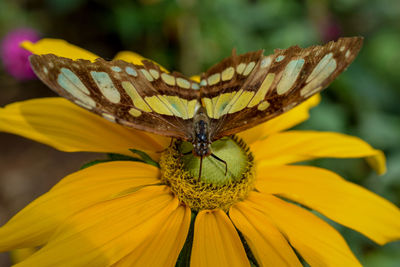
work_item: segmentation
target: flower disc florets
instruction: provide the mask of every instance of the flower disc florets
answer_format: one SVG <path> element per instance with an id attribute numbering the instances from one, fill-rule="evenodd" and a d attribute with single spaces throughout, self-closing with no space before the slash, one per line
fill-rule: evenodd
<path id="1" fill-rule="evenodd" d="M 212 152 L 219 158 L 224 160 L 227 165 L 227 172 L 225 175 L 225 164 L 210 156 L 203 158 L 203 163 L 201 177 L 199 177 L 200 165 L 200 158 L 193 155 L 194 154 L 183 155 L 192 149 L 192 145 L 186 142 L 174 141 L 171 146 L 164 151 L 160 159 L 160 163 L 162 175 L 161 180 L 171 187 L 172 191 L 182 202 L 186 204 L 193 210 L 214 209 L 219 208 L 227 211 L 231 205 L 246 198 L 248 194 L 254 187 L 255 172 L 254 169 L 254 159 L 246 144 L 240 139 L 236 137 L 220 139 L 211 145 Z"/>

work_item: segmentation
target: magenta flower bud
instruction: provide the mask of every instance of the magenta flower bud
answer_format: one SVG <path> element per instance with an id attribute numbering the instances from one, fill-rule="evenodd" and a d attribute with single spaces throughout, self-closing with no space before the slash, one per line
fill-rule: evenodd
<path id="1" fill-rule="evenodd" d="M 19 80 L 27 80 L 32 79 L 36 77 L 30 66 L 28 58 L 32 53 L 20 47 L 20 43 L 25 40 L 35 42 L 39 40 L 39 34 L 35 30 L 27 28 L 19 28 L 11 31 L 5 36 L 1 42 L 1 59 L 3 63 L 5 69 L 8 73 L 14 77 Z"/>
<path id="2" fill-rule="evenodd" d="M 334 40 L 336 40 L 341 36 L 341 32 L 342 32 L 340 27 L 339 24 L 334 21 L 327 21 L 322 30 L 322 33 L 323 41 L 326 42 Z"/>

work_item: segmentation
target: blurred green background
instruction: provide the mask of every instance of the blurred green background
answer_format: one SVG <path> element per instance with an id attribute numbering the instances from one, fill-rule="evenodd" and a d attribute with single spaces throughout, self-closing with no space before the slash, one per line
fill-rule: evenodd
<path id="1" fill-rule="evenodd" d="M 132 50 L 156 61 L 171 70 L 177 70 L 187 75 L 199 73 L 230 54 L 233 47 L 240 53 L 264 48 L 267 55 L 277 48 L 285 48 L 297 44 L 303 47 L 323 43 L 341 36 L 365 36 L 364 46 L 355 62 L 322 95 L 322 103 L 311 111 L 311 119 L 296 128 L 346 133 L 360 137 L 375 147 L 384 150 L 387 157 L 388 173 L 381 177 L 373 173 L 363 160 L 340 160 L 326 159 L 316 161 L 312 163 L 336 171 L 347 179 L 363 186 L 399 205 L 400 197 L 400 0 L 373 1 L 353 0 L 320 1 L 270 0 L 179 0 L 143 0 L 139 1 L 121 0 L 0 0 L 0 37 L 19 27 L 29 27 L 39 31 L 42 37 L 60 38 L 87 49 L 109 60 L 120 50 Z M 36 197 L 45 192 L 63 176 L 77 169 L 86 161 L 100 156 L 86 153 L 67 154 L 16 136 L 0 133 L 0 224 L 4 223 L 15 213 Z M 400 241 L 380 247 L 355 232 L 335 225 L 343 234 L 357 256 L 365 266 L 400 266 Z M 0 68 L 0 105 L 35 97 L 54 96 L 52 92 L 37 80 L 17 81 Z M 6 254 L 0 254 L 0 265 L 8 266 L 9 262 Z"/>

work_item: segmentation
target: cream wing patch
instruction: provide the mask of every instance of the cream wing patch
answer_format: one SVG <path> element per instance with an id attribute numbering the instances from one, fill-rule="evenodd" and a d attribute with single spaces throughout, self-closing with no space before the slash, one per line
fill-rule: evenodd
<path id="1" fill-rule="evenodd" d="M 243 75 L 245 76 L 249 75 L 254 68 L 255 67 L 255 63 L 253 60 L 252 62 L 248 63 L 242 74 Z"/>
<path id="2" fill-rule="evenodd" d="M 223 112 L 223 114 L 228 114 L 232 107 L 236 102 L 243 92 L 243 89 L 240 90 L 234 93 L 230 101 L 226 107 L 225 108 Z"/>
<path id="3" fill-rule="evenodd" d="M 291 61 L 286 65 L 281 78 L 277 86 L 277 91 L 278 95 L 282 95 L 286 93 L 292 88 L 296 81 L 300 73 L 305 62 L 305 60 L 303 59 L 296 59 Z"/>
<path id="4" fill-rule="evenodd" d="M 172 116 L 174 115 L 163 102 L 158 96 L 152 96 L 150 97 L 146 97 L 144 98 L 146 102 L 151 108 L 153 111 L 159 114 Z"/>
<path id="5" fill-rule="evenodd" d="M 195 111 L 195 107 L 198 100 L 191 100 L 189 101 L 180 97 L 171 95 L 159 95 L 149 96 L 142 98 L 133 84 L 127 81 L 123 81 L 121 84 L 125 91 L 131 99 L 136 109 L 132 109 L 128 112 L 133 116 L 137 117 L 141 115 L 141 111 L 148 112 L 155 112 L 159 114 L 179 117 L 183 119 L 189 119 L 193 118 Z"/>
<path id="6" fill-rule="evenodd" d="M 167 95 L 159 95 L 157 96 L 145 97 L 145 101 L 150 107 L 153 111 L 159 114 L 178 117 L 184 119 L 184 120 L 193 118 L 195 111 L 197 100 L 191 100 L 189 101 L 185 99 L 181 98 L 177 96 Z"/>
<path id="7" fill-rule="evenodd" d="M 236 71 L 238 74 L 242 74 L 245 68 L 246 68 L 246 64 L 245 63 L 241 63 L 236 67 Z"/>
<path id="8" fill-rule="evenodd" d="M 216 73 L 214 74 L 209 77 L 208 76 L 207 82 L 208 80 L 208 85 L 214 85 L 220 82 L 221 77 L 220 73 Z"/>
<path id="9" fill-rule="evenodd" d="M 225 114 L 224 112 L 227 105 L 228 105 L 232 98 L 235 92 L 230 92 L 232 93 L 224 93 L 217 97 L 216 98 L 215 104 L 213 106 L 214 110 L 213 113 L 214 118 L 217 119 L 221 117 L 221 116 Z M 214 98 L 213 99 L 214 101 Z"/>
<path id="10" fill-rule="evenodd" d="M 211 99 L 209 98 L 202 98 L 202 101 L 207 113 L 207 115 L 209 118 L 213 118 L 214 114 L 214 111 Z"/>
<path id="11" fill-rule="evenodd" d="M 112 66 L 111 69 L 112 71 L 117 72 L 121 72 L 122 70 L 120 67 L 116 66 Z"/>
<path id="12" fill-rule="evenodd" d="M 132 108 L 128 111 L 129 113 L 130 114 L 135 117 L 139 117 L 142 113 L 142 112 L 136 109 Z"/>
<path id="13" fill-rule="evenodd" d="M 248 105 L 250 108 L 256 105 L 262 101 L 265 97 L 269 90 L 275 78 L 275 74 L 273 73 L 269 73 L 264 80 L 257 92 L 251 100 Z"/>
<path id="14" fill-rule="evenodd" d="M 133 84 L 127 81 L 123 81 L 121 84 L 127 94 L 128 94 L 132 101 L 135 107 L 141 110 L 146 112 L 150 112 L 152 111 L 151 109 L 144 100 L 139 94 Z"/>
<path id="15" fill-rule="evenodd" d="M 154 79 L 157 80 L 160 76 L 159 72 L 158 71 L 154 69 L 150 69 L 149 72 Z"/>
<path id="16" fill-rule="evenodd" d="M 94 107 L 89 105 L 85 103 L 84 103 L 79 100 L 74 100 L 74 104 L 75 103 L 80 106 L 84 108 L 89 109 L 89 110 L 93 108 Z"/>
<path id="17" fill-rule="evenodd" d="M 321 88 L 320 84 L 330 76 L 336 69 L 337 65 L 336 61 L 333 57 L 333 53 L 329 53 L 323 57 L 314 69 L 309 76 L 306 81 L 307 84 L 301 89 L 300 94 L 302 96 L 303 96 L 307 97 L 311 95 Z"/>
<path id="18" fill-rule="evenodd" d="M 175 80 L 174 76 L 170 75 L 166 73 L 162 73 L 161 75 L 161 79 L 167 84 L 171 86 L 175 86 L 176 81 Z"/>
<path id="19" fill-rule="evenodd" d="M 95 101 L 89 96 L 90 92 L 82 82 L 77 75 L 67 68 L 61 68 L 59 73 L 57 77 L 57 83 L 65 90 L 69 93 L 75 98 L 77 99 L 77 103 L 84 107 L 89 107 L 90 109 L 96 106 Z"/>
<path id="20" fill-rule="evenodd" d="M 153 76 L 145 69 L 140 69 L 140 70 L 147 80 L 151 82 L 154 80 Z"/>
<path id="21" fill-rule="evenodd" d="M 176 116 L 177 116 L 185 120 L 193 118 L 195 113 L 195 109 L 196 105 L 199 102 L 195 99 L 190 101 L 179 97 L 177 96 L 166 96 L 166 98 L 169 104 L 176 112 Z"/>
<path id="22" fill-rule="evenodd" d="M 267 101 L 262 101 L 257 107 L 258 110 L 263 111 L 267 109 L 270 105 L 271 104 Z"/>
<path id="23" fill-rule="evenodd" d="M 263 68 L 269 68 L 272 62 L 272 56 L 267 56 L 266 58 L 265 56 L 261 62 L 260 67 Z"/>
<path id="24" fill-rule="evenodd" d="M 127 74 L 132 76 L 137 77 L 137 75 L 138 75 L 136 70 L 131 67 L 126 67 L 125 70 Z"/>
<path id="25" fill-rule="evenodd" d="M 234 113 L 240 111 L 245 108 L 253 97 L 255 93 L 252 91 L 243 91 L 232 105 L 228 113 Z"/>
<path id="26" fill-rule="evenodd" d="M 185 89 L 189 89 L 191 85 L 190 82 L 185 79 L 179 77 L 179 78 L 176 79 L 176 82 L 178 86 Z"/>
<path id="27" fill-rule="evenodd" d="M 180 97 L 176 96 L 161 96 L 163 101 L 166 106 L 168 106 L 175 116 L 179 117 L 183 119 L 188 119 L 188 111 L 187 107 L 188 105 L 188 101 L 185 99 L 181 99 Z"/>
<path id="28" fill-rule="evenodd" d="M 191 86 L 192 89 L 195 90 L 199 90 L 200 88 L 199 84 L 194 82 L 193 82 Z"/>
<path id="29" fill-rule="evenodd" d="M 233 67 L 229 67 L 227 68 L 221 73 L 222 81 L 227 81 L 233 78 L 233 77 L 235 73 L 235 69 Z"/>
<path id="30" fill-rule="evenodd" d="M 101 116 L 111 122 L 115 122 L 116 120 L 114 116 L 110 114 L 106 113 L 102 113 L 101 115 L 103 115 Z"/>
<path id="31" fill-rule="evenodd" d="M 100 91 L 107 100 L 113 103 L 119 103 L 121 98 L 120 94 L 114 84 L 109 75 L 105 72 L 103 72 L 91 71 L 90 73 L 93 79 L 98 87 Z"/>
<path id="32" fill-rule="evenodd" d="M 213 98 L 202 98 L 203 103 L 207 112 L 207 115 L 211 118 L 218 119 L 222 116 L 228 114 L 234 113 L 242 110 L 246 108 L 252 98 L 254 97 L 255 93 L 252 91 L 244 91 L 242 89 L 236 92 L 223 93 L 220 95 Z"/>
<path id="33" fill-rule="evenodd" d="M 283 55 L 278 55 L 280 56 L 276 57 L 275 62 L 280 62 L 286 57 Z"/>
<path id="34" fill-rule="evenodd" d="M 188 113 L 188 117 L 189 119 L 193 118 L 196 111 L 196 107 L 200 105 L 198 101 L 195 99 L 193 100 L 188 101 L 187 107 Z"/>

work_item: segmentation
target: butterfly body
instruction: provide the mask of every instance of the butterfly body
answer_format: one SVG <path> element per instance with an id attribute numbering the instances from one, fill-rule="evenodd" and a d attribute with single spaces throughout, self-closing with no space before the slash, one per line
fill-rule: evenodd
<path id="1" fill-rule="evenodd" d="M 30 61 L 33 69 L 39 78 L 58 94 L 87 109 L 109 120 L 125 126 L 191 142 L 193 146 L 193 154 L 201 158 L 211 156 L 217 159 L 210 149 L 211 143 L 225 136 L 229 136 L 248 129 L 273 118 L 291 109 L 325 88 L 343 71 L 347 68 L 357 55 L 362 45 L 362 37 L 349 37 L 320 46 L 312 46 L 305 49 L 295 46 L 285 49 L 277 49 L 273 54 L 264 56 L 262 50 L 239 55 L 235 53 L 213 66 L 201 76 L 200 83 L 175 72 L 169 73 L 151 61 L 143 60 L 140 66 L 120 60 L 110 61 L 99 59 L 93 62 L 86 60 L 73 60 L 49 54 L 31 56 Z"/>
<path id="2" fill-rule="evenodd" d="M 193 154 L 198 157 L 205 157 L 211 155 L 211 148 L 210 146 L 211 144 L 209 126 L 209 119 L 204 109 L 205 108 L 200 107 L 194 117 L 194 125 L 193 129 L 194 129 L 193 137 L 190 141 L 193 145 Z"/>

